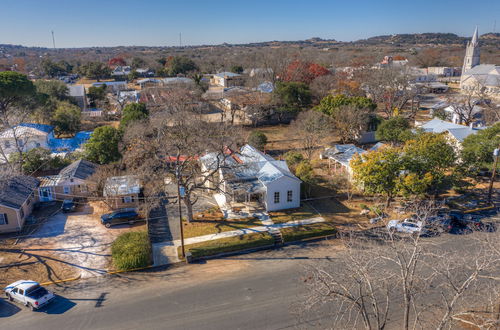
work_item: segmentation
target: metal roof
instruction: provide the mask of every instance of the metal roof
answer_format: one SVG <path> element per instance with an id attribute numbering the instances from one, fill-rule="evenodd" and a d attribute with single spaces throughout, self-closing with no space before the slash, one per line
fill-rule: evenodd
<path id="1" fill-rule="evenodd" d="M 97 165 L 84 159 L 81 159 L 74 162 L 61 170 L 59 175 L 65 177 L 76 178 L 84 180 L 94 174 L 97 168 Z"/>
<path id="2" fill-rule="evenodd" d="M 19 209 L 28 198 L 39 185 L 39 180 L 33 177 L 27 176 L 19 175 L 7 179 L 0 183 L 0 205 L 4 205 L 12 208 Z"/>
<path id="3" fill-rule="evenodd" d="M 137 177 L 133 176 L 117 176 L 115 177 L 111 177 L 107 179 L 104 188 L 103 192 L 104 196 L 116 196 L 132 194 L 139 194 L 141 187 L 140 181 Z"/>

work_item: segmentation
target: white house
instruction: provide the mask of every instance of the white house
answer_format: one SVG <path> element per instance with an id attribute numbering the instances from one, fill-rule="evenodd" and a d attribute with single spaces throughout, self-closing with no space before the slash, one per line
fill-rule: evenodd
<path id="1" fill-rule="evenodd" d="M 232 153 L 223 157 L 219 154 L 211 153 L 200 158 L 203 173 L 211 172 L 210 169 L 216 169 L 215 165 L 223 161 L 224 165 L 218 172 L 216 178 L 221 187 L 223 201 L 218 203 L 228 204 L 235 203 L 255 202 L 264 206 L 267 211 L 275 211 L 285 209 L 296 208 L 300 206 L 300 190 L 301 180 L 291 173 L 285 161 L 277 160 L 263 153 L 249 145 L 244 145 L 239 153 Z"/>
<path id="2" fill-rule="evenodd" d="M 69 93 L 69 96 L 73 97 L 76 101 L 81 110 L 86 110 L 88 105 L 85 89 L 83 85 L 67 85 Z"/>
<path id="3" fill-rule="evenodd" d="M 475 134 L 486 127 L 471 127 L 457 124 L 449 122 L 436 118 L 435 118 L 425 123 L 419 127 L 426 132 L 437 133 L 446 133 L 450 141 L 457 149 L 461 149 L 461 144 L 465 138 L 470 135 Z"/>
<path id="4" fill-rule="evenodd" d="M 20 124 L 4 131 L 0 133 L 0 148 L 2 151 L 2 156 L 8 157 L 10 154 L 15 153 L 21 150 L 25 152 L 38 147 L 50 149 L 48 143 L 49 137 L 53 137 L 53 127 L 49 125 L 33 124 Z M 1 161 L 6 161 L 6 159 L 2 159 Z"/>
<path id="5" fill-rule="evenodd" d="M 216 86 L 227 87 L 237 86 L 241 86 L 243 81 L 241 75 L 239 74 L 234 73 L 230 72 L 223 72 L 212 75 L 211 84 Z"/>
<path id="6" fill-rule="evenodd" d="M 345 172 L 351 180 L 353 172 L 350 166 L 350 161 L 356 154 L 360 155 L 366 152 L 366 151 L 358 147 L 353 144 L 336 144 L 331 147 L 325 149 L 325 151 L 320 154 L 320 159 L 328 159 L 329 168 L 333 161 L 333 169 L 335 173 L 340 173 Z M 381 146 L 381 144 L 377 144 L 377 148 Z"/>

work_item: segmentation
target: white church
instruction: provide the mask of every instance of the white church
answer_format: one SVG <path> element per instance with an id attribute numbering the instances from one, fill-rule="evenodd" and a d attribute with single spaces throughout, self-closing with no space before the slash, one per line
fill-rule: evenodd
<path id="1" fill-rule="evenodd" d="M 476 27 L 471 41 L 467 43 L 466 51 L 460 83 L 460 88 L 465 91 L 477 90 L 493 96 L 500 96 L 500 66 L 492 64 L 480 64 L 480 53 L 478 29 Z"/>

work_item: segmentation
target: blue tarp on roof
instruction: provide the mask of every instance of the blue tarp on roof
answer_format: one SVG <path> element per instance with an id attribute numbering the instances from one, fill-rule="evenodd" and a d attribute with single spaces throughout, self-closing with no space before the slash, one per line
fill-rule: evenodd
<path id="1" fill-rule="evenodd" d="M 81 147 L 81 145 L 87 141 L 91 137 L 92 132 L 88 131 L 78 132 L 73 138 L 48 138 L 48 144 L 52 152 L 71 152 Z"/>

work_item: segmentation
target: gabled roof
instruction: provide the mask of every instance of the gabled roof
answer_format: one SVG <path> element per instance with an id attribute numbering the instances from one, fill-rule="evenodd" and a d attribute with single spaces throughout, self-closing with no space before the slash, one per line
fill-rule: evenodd
<path id="1" fill-rule="evenodd" d="M 59 174 L 60 176 L 68 178 L 76 178 L 84 180 L 93 175 L 97 169 L 98 165 L 95 164 L 86 160 L 81 159 L 74 162 L 61 170 Z"/>
<path id="2" fill-rule="evenodd" d="M 461 142 L 467 137 L 472 134 L 476 134 L 480 130 L 485 128 L 483 127 L 476 127 L 472 128 L 468 126 L 460 125 L 434 118 L 420 127 L 426 132 L 437 133 L 441 133 L 445 132 L 449 133 L 452 137 Z"/>
<path id="3" fill-rule="evenodd" d="M 27 176 L 19 175 L 10 178 L 0 183 L 0 204 L 15 209 L 19 209 L 33 192 L 33 190 L 37 188 L 39 184 L 39 180 L 33 177 Z"/>
<path id="4" fill-rule="evenodd" d="M 264 185 L 270 183 L 283 177 L 287 177 L 295 180 L 300 181 L 296 176 L 291 173 L 285 161 L 280 160 L 276 160 L 270 156 L 263 153 L 248 144 L 241 148 L 240 154 L 229 157 L 218 157 L 218 153 L 210 153 L 200 158 L 200 160 L 206 168 L 214 169 L 222 160 L 226 166 L 222 169 L 227 181 L 251 181 L 256 179 Z"/>
<path id="5" fill-rule="evenodd" d="M 357 154 L 362 154 L 366 152 L 366 151 L 352 144 L 345 144 L 341 145 L 337 144 L 332 146 L 332 148 L 326 149 L 324 153 L 323 151 L 323 155 L 343 165 L 344 166 L 348 167 L 351 159 Z"/>
<path id="6" fill-rule="evenodd" d="M 35 136 L 46 136 L 54 130 L 53 126 L 41 124 L 27 123 L 23 123 L 6 130 L 0 134 L 0 138 L 12 138 L 15 136 L 18 138 L 27 138 Z"/>

